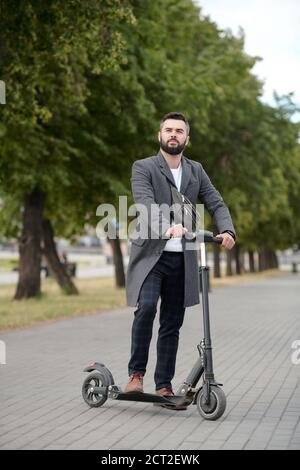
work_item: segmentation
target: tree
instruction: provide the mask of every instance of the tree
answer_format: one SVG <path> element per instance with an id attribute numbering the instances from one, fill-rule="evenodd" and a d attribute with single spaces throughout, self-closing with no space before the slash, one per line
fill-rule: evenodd
<path id="1" fill-rule="evenodd" d="M 7 94 L 7 105 L 1 108 L 1 131 L 3 136 L 0 145 L 0 163 L 1 185 L 5 192 L 13 193 L 24 207 L 22 236 L 20 240 L 20 275 L 16 295 L 17 299 L 38 295 L 40 291 L 40 252 L 43 211 L 55 196 L 55 191 L 59 187 L 67 191 L 73 183 L 67 170 L 74 156 L 78 155 L 77 149 L 72 146 L 73 120 L 86 112 L 85 102 L 89 94 L 87 83 L 88 75 L 101 74 L 103 70 L 116 67 L 124 60 L 124 49 L 125 45 L 119 30 L 120 22 L 133 20 L 126 2 L 118 0 L 93 0 L 87 3 L 78 0 L 62 3 L 56 0 L 48 4 L 18 0 L 4 4 L 1 33 L 2 78 L 9 84 Z"/>

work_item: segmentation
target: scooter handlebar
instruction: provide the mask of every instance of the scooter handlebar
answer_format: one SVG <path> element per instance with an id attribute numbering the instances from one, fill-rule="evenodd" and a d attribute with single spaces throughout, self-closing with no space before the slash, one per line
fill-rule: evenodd
<path id="1" fill-rule="evenodd" d="M 185 238 L 189 240 L 199 239 L 205 243 L 214 243 L 221 244 L 223 239 L 215 237 L 212 232 L 205 230 L 199 230 L 195 232 L 188 232 L 185 234 Z"/>

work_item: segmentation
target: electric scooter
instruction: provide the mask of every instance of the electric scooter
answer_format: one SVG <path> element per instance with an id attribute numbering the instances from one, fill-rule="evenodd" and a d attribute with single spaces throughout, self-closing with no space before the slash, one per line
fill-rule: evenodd
<path id="1" fill-rule="evenodd" d="M 103 364 L 96 362 L 86 367 L 84 371 L 90 373 L 83 382 L 82 391 L 82 395 L 85 402 L 91 407 L 100 407 L 105 403 L 107 399 L 153 403 L 172 410 L 177 405 L 189 406 L 191 404 L 196 404 L 198 411 L 203 418 L 207 420 L 216 420 L 222 416 L 226 407 L 226 396 L 222 388 L 222 384 L 215 380 L 213 369 L 212 346 L 210 330 L 209 304 L 208 293 L 209 282 L 208 275 L 208 268 L 206 262 L 206 248 L 205 243 L 222 243 L 221 239 L 214 237 L 212 232 L 202 230 L 193 233 L 191 238 L 193 237 L 198 239 L 200 243 L 201 263 L 199 269 L 201 288 L 203 315 L 203 323 L 204 337 L 197 346 L 199 356 L 192 369 L 185 380 L 179 387 L 174 396 L 159 396 L 155 394 L 136 392 L 123 392 L 121 388 L 114 383 L 114 379 L 108 368 Z M 197 385 L 202 376 L 204 382 L 197 389 Z"/>

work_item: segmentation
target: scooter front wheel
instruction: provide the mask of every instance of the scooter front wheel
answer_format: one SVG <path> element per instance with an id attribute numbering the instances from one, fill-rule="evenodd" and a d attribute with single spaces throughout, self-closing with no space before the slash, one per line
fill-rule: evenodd
<path id="1" fill-rule="evenodd" d="M 205 397 L 204 399 L 203 388 L 199 393 L 197 397 L 197 407 L 198 411 L 203 418 L 207 420 L 216 420 L 222 416 L 226 408 L 226 396 L 224 392 L 220 387 L 210 385 L 210 398 L 209 403 L 205 403 Z"/>
<path id="2" fill-rule="evenodd" d="M 107 398 L 107 393 L 97 393 L 92 390 L 96 387 L 105 387 L 109 385 L 108 381 L 106 376 L 100 372 L 94 371 L 88 375 L 84 381 L 82 387 L 82 395 L 85 402 L 91 407 L 100 407 L 106 402 Z"/>

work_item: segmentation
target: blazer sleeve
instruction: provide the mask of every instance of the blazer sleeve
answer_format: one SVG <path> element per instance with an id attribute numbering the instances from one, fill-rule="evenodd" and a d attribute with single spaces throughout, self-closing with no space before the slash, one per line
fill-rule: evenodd
<path id="1" fill-rule="evenodd" d="M 225 204 L 221 195 L 218 190 L 214 187 L 209 178 L 207 174 L 200 163 L 200 188 L 198 197 L 200 201 L 204 204 L 209 213 L 213 219 L 218 229 L 219 233 L 226 232 L 228 231 L 233 233 L 236 238 L 236 233 L 233 224 L 228 208 Z"/>
<path id="2" fill-rule="evenodd" d="M 155 239 L 164 238 L 164 234 L 170 226 L 170 222 L 166 217 L 155 201 L 153 188 L 151 180 L 151 175 L 148 169 L 144 166 L 142 161 L 135 161 L 132 167 L 131 185 L 133 197 L 138 215 L 138 221 L 141 225 L 141 234 L 142 238 L 150 237 Z"/>

